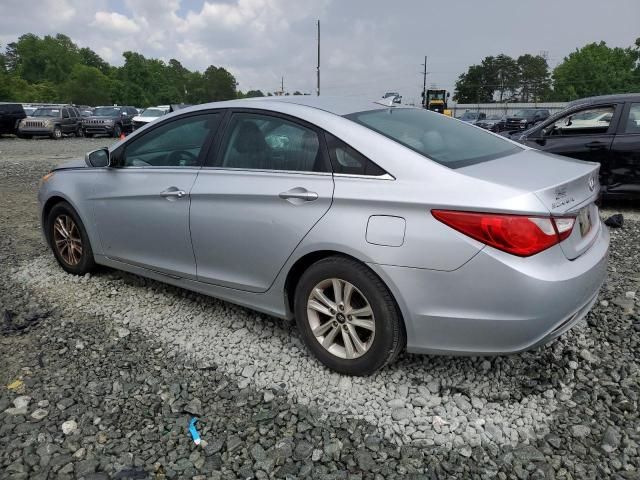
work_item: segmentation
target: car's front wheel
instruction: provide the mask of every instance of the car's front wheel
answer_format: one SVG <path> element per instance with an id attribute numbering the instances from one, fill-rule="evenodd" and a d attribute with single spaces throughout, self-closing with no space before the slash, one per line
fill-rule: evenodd
<path id="1" fill-rule="evenodd" d="M 61 139 L 63 135 L 62 130 L 60 126 L 55 126 L 52 133 L 51 134 L 51 138 L 57 140 Z"/>
<path id="2" fill-rule="evenodd" d="M 297 325 L 307 346 L 323 364 L 340 373 L 352 375 L 370 375 L 395 358 L 404 347 L 405 337 L 401 318 L 392 295 L 382 281 L 365 265 L 347 257 L 333 256 L 319 261 L 308 268 L 301 277 L 296 289 L 294 302 Z"/>
<path id="3" fill-rule="evenodd" d="M 113 136 L 114 138 L 118 138 L 121 136 L 122 132 L 122 128 L 119 123 L 114 126 L 113 132 Z"/>
<path id="4" fill-rule="evenodd" d="M 53 207 L 48 215 L 46 224 L 47 230 L 47 236 L 55 257 L 62 268 L 69 273 L 83 275 L 91 271 L 95 266 L 93 254 L 87 233 L 79 217 L 73 208 L 66 202 L 60 202 Z"/>

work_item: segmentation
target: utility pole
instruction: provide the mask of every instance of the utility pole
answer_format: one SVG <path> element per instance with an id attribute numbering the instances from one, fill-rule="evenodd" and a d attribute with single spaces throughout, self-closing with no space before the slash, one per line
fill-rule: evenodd
<path id="1" fill-rule="evenodd" d="M 284 95 L 284 78 L 282 75 L 281 80 L 281 95 Z"/>
<path id="2" fill-rule="evenodd" d="M 428 107 L 427 103 L 426 92 L 426 88 L 427 68 L 427 56 L 425 56 L 424 59 L 424 64 L 422 64 L 424 68 L 423 71 L 423 99 L 422 103 L 424 108 Z"/>
<path id="3" fill-rule="evenodd" d="M 318 20 L 317 23 L 317 96 L 321 95 L 320 94 L 320 20 Z"/>

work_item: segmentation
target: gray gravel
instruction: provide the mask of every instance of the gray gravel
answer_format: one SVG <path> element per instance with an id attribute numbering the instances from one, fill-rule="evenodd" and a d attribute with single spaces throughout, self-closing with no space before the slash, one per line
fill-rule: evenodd
<path id="1" fill-rule="evenodd" d="M 597 305 L 584 322 L 552 344 L 521 355 L 493 358 L 456 358 L 407 355 L 371 378 L 349 378 L 327 371 L 308 355 L 293 325 L 236 306 L 128 274 L 104 269 L 80 279 L 62 273 L 40 240 L 35 193 L 38 179 L 54 164 L 109 143 L 110 139 L 23 140 L 0 138 L 0 384 L 0 478 L 371 478 L 640 478 L 638 402 L 639 389 L 640 225 L 625 213 L 625 228 L 612 231 L 610 274 Z M 187 431 L 188 418 L 195 414 L 201 419 L 197 424 L 204 443 L 195 447 Z M 634 203 L 623 207 L 638 212 Z"/>

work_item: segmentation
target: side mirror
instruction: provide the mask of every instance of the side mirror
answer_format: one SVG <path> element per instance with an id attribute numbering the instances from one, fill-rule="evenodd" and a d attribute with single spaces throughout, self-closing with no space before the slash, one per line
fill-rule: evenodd
<path id="1" fill-rule="evenodd" d="M 127 116 L 127 112 L 122 112 L 121 115 L 122 117 L 126 117 Z"/>
<path id="2" fill-rule="evenodd" d="M 108 167 L 110 164 L 110 157 L 108 147 L 105 147 L 89 152 L 85 155 L 85 160 L 86 164 L 90 167 Z"/>

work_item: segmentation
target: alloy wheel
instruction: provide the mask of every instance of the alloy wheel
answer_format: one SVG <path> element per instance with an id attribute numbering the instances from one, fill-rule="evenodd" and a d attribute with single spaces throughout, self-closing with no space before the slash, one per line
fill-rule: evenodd
<path id="1" fill-rule="evenodd" d="M 362 356 L 369 350 L 373 342 L 375 334 L 375 319 L 370 303 L 359 289 L 352 284 L 344 280 L 336 278 L 330 278 L 320 282 L 312 289 L 307 302 L 307 317 L 312 333 L 325 350 L 340 358 L 347 359 L 354 359 Z"/>
<path id="2" fill-rule="evenodd" d="M 53 238 L 55 246 L 60 256 L 69 265 L 74 266 L 79 264 L 82 258 L 83 249 L 81 236 L 78 227 L 70 216 L 66 215 L 59 215 L 56 219 L 53 226 Z"/>

